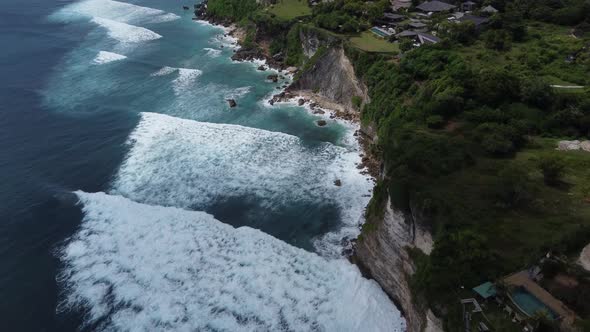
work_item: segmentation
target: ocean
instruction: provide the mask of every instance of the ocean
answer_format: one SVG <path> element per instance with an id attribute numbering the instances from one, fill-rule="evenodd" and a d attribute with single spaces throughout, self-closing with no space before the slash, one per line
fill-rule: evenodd
<path id="1" fill-rule="evenodd" d="M 259 63 L 236 63 L 230 59 L 238 45 L 222 28 L 192 19 L 192 13 L 181 8 L 192 3 L 148 0 L 122 2 L 107 0 L 58 1 L 42 0 L 5 0 L 0 7 L 0 38 L 5 49 L 0 54 L 0 168 L 2 176 L 0 195 L 0 331 L 102 331 L 107 330 L 168 331 L 401 331 L 405 324 L 399 312 L 375 282 L 362 277 L 357 268 L 346 261 L 340 253 L 358 233 L 363 211 L 369 199 L 374 181 L 358 169 L 360 148 L 353 135 L 356 126 L 316 114 L 291 102 L 269 105 L 267 101 L 292 79 L 284 72 L 277 84 L 265 79 L 273 70 L 258 71 Z M 229 108 L 228 99 L 236 99 L 237 107 Z M 327 126 L 317 126 L 319 118 L 327 121 Z"/>

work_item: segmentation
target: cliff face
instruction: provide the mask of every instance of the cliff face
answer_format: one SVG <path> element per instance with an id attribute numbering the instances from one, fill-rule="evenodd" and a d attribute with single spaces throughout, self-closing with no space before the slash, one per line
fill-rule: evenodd
<path id="1" fill-rule="evenodd" d="M 417 247 L 428 254 L 432 248 L 432 239 L 429 232 L 412 220 L 407 221 L 402 214 L 395 211 L 391 208 L 391 204 L 388 200 L 384 209 L 383 219 L 375 222 L 375 229 L 363 233 L 362 237 L 356 245 L 355 260 L 370 273 L 373 278 L 379 283 L 386 293 L 400 305 L 407 322 L 407 331 L 412 332 L 430 331 L 428 332 L 442 331 L 442 323 L 434 316 L 430 310 L 419 308 L 414 302 L 409 284 L 410 277 L 415 271 L 415 267 L 407 251 L 407 247 Z"/>
<path id="2" fill-rule="evenodd" d="M 362 238 L 357 243 L 353 259 L 375 279 L 389 296 L 397 302 L 404 314 L 409 332 L 435 332 L 442 331 L 442 324 L 430 310 L 415 306 L 409 284 L 410 278 L 415 269 L 406 247 L 415 247 L 427 254 L 431 253 L 433 242 L 430 232 L 418 222 L 423 219 L 416 208 L 414 214 L 406 219 L 402 214 L 394 211 L 391 207 L 391 203 L 387 201 L 382 220 L 375 221 L 376 228 L 363 234 Z M 313 30 L 302 29 L 299 34 L 304 55 L 309 59 L 304 71 L 288 90 L 295 94 L 312 95 L 313 99 L 328 108 L 358 115 L 357 106 L 353 104 L 352 96 L 362 97 L 363 104 L 369 101 L 367 87 L 357 78 L 352 64 L 339 44 L 333 37 L 322 35 Z M 374 143 L 377 139 L 375 125 L 364 125 L 361 131 Z"/>
<path id="3" fill-rule="evenodd" d="M 312 63 L 308 69 L 303 72 L 299 78 L 289 89 L 292 91 L 303 91 L 312 92 L 318 96 L 334 103 L 333 107 L 340 108 L 345 107 L 341 111 L 355 112 L 356 108 L 353 103 L 352 96 L 358 96 L 365 102 L 367 99 L 366 87 L 357 79 L 352 64 L 341 47 L 334 47 L 329 49 L 315 60 L 313 57 L 316 53 L 321 42 L 316 38 L 306 38 L 301 41 L 305 55 L 312 57 Z"/>

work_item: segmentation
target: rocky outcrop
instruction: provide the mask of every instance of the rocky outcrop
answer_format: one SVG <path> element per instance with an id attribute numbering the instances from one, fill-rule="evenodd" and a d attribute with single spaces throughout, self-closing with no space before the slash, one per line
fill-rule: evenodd
<path id="1" fill-rule="evenodd" d="M 374 220 L 375 229 L 364 231 L 362 236 L 356 244 L 354 261 L 370 274 L 381 286 L 384 290 L 401 308 L 407 323 L 407 331 L 412 332 L 433 331 L 442 331 L 442 324 L 439 319 L 434 316 L 430 310 L 417 306 L 414 300 L 409 283 L 411 275 L 415 272 L 415 267 L 409 255 L 407 248 L 417 247 L 427 249 L 432 247 L 432 238 L 429 231 L 413 221 L 411 217 L 405 218 L 403 214 L 393 210 L 389 201 L 385 205 L 382 220 Z"/>
<path id="2" fill-rule="evenodd" d="M 312 92 L 320 97 L 328 99 L 334 103 L 342 106 L 346 111 L 353 112 L 357 112 L 352 100 L 352 96 L 359 96 L 364 102 L 368 99 L 366 86 L 356 77 L 354 69 L 349 59 L 347 58 L 343 49 L 339 47 L 330 48 L 330 49 L 316 59 L 309 60 L 314 63 L 308 64 L 306 69 L 288 90 L 295 92 L 299 90 Z"/>
<path id="3" fill-rule="evenodd" d="M 308 59 L 314 56 L 320 47 L 330 45 L 337 41 L 336 38 L 325 33 L 320 33 L 318 30 L 309 28 L 301 28 L 299 31 L 299 36 L 301 43 L 303 53 Z"/>
<path id="4" fill-rule="evenodd" d="M 583 141 L 576 140 L 572 141 L 563 140 L 558 142 L 557 150 L 565 151 L 580 150 L 588 152 L 590 152 L 590 141 L 587 140 Z"/>

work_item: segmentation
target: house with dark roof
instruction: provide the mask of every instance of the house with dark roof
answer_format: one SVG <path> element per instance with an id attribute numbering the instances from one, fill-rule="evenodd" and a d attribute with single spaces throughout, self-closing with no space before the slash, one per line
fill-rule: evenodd
<path id="1" fill-rule="evenodd" d="M 481 9 L 481 12 L 490 14 L 494 14 L 498 12 L 499 11 L 492 6 L 490 5 L 487 6 Z"/>
<path id="2" fill-rule="evenodd" d="M 473 22 L 476 28 L 480 28 L 480 26 L 489 22 L 489 18 L 488 18 L 477 16 L 466 14 L 457 19 L 456 22 L 460 23 L 467 22 Z"/>
<path id="3" fill-rule="evenodd" d="M 453 11 L 456 7 L 456 6 L 443 2 L 436 0 L 432 0 L 434 1 L 427 1 L 423 3 L 416 7 L 418 9 L 424 12 L 430 12 L 434 13 L 443 12 L 448 12 Z"/>
<path id="4" fill-rule="evenodd" d="M 391 3 L 391 7 L 394 12 L 400 10 L 406 9 L 411 7 L 412 3 L 411 4 L 411 0 L 392 0 Z"/>
<path id="5" fill-rule="evenodd" d="M 420 22 L 411 22 L 408 24 L 410 28 L 417 29 L 423 29 L 427 27 L 428 26 L 424 23 Z"/>
<path id="6" fill-rule="evenodd" d="M 441 41 L 441 39 L 433 35 L 424 32 L 412 30 L 406 30 L 399 33 L 395 37 L 402 38 L 411 38 L 415 40 L 417 42 L 422 45 L 427 44 L 435 44 Z"/>
<path id="7" fill-rule="evenodd" d="M 397 22 L 401 21 L 405 19 L 405 17 L 406 16 L 395 13 L 385 13 L 384 15 L 384 19 L 391 22 Z"/>

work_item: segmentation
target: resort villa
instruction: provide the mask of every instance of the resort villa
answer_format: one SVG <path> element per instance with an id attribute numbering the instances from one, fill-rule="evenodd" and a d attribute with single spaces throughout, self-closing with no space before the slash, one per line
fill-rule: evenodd
<path id="1" fill-rule="evenodd" d="M 533 323 L 543 316 L 547 320 L 557 322 L 559 325 L 568 327 L 573 325 L 577 315 L 562 302 L 553 296 L 539 285 L 535 280 L 542 277 L 539 267 L 515 273 L 504 278 L 501 283 L 501 287 L 490 282 L 486 282 L 472 289 L 477 294 L 477 298 L 483 303 L 487 303 L 491 305 L 497 305 L 514 323 L 522 326 L 524 331 L 534 331 Z"/>

